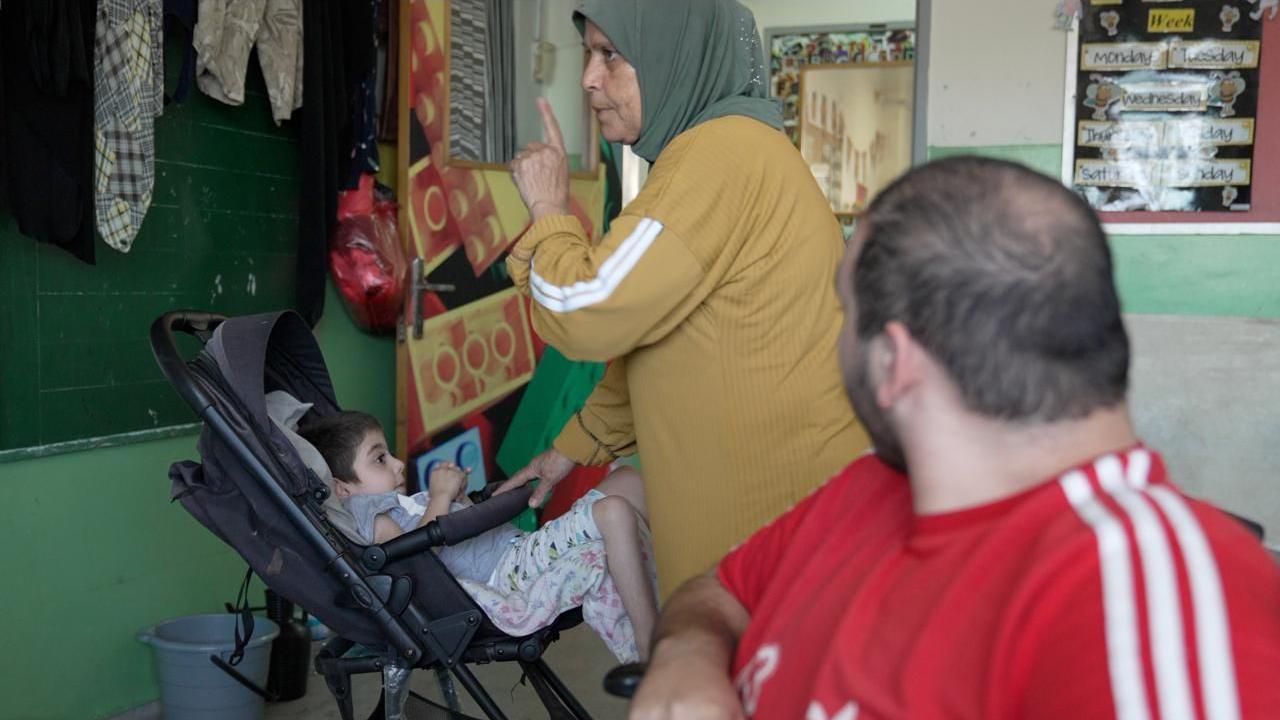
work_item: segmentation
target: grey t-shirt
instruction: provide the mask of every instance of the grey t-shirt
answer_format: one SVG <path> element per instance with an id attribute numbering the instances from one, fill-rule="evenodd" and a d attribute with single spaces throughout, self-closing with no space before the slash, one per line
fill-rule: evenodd
<path id="1" fill-rule="evenodd" d="M 438 556 L 455 577 L 484 583 L 488 581 L 504 552 L 525 533 L 508 523 L 453 546 L 439 548 Z M 374 521 L 377 515 L 387 514 L 405 533 L 415 529 L 425 513 L 430 493 L 422 492 L 411 496 L 401 495 L 393 491 L 379 494 L 357 494 L 344 499 L 343 503 L 355 519 L 361 541 L 371 545 L 374 541 Z M 463 504 L 455 502 L 451 504 L 451 513 L 465 508 Z"/>

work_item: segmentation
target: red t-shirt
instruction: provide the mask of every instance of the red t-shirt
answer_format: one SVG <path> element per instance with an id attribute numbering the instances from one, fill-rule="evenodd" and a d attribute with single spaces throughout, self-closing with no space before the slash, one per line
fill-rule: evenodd
<path id="1" fill-rule="evenodd" d="M 1141 446 L 1121 455 L 1106 455 L 1011 498 L 971 509 L 933 516 L 914 516 L 907 478 L 867 455 L 728 555 L 719 566 L 720 581 L 748 609 L 752 620 L 738 647 L 732 673 L 749 716 L 774 720 L 1078 718 L 1280 718 L 1280 571 L 1255 538 L 1227 515 L 1181 494 L 1166 478 L 1161 458 Z"/>

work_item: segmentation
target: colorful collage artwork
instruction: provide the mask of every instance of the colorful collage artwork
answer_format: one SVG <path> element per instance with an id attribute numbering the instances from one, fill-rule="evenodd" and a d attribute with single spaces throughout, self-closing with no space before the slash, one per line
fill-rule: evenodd
<path id="1" fill-rule="evenodd" d="M 1072 185 L 1097 209 L 1108 211 L 1248 211 L 1251 207 L 1253 166 L 1263 28 L 1262 13 L 1244 0 L 1187 1 L 1119 0 L 1086 0 L 1080 25 L 1076 79 L 1075 136 Z"/>
<path id="2" fill-rule="evenodd" d="M 800 148 L 800 79 L 802 67 L 814 64 L 866 63 L 914 60 L 916 51 L 916 39 L 914 30 L 908 29 L 881 30 L 784 33 L 769 33 L 771 60 L 771 94 L 783 102 L 784 126 L 793 143 Z"/>
<path id="3" fill-rule="evenodd" d="M 421 338 L 408 339 L 409 353 L 420 410 L 433 426 L 446 426 L 523 386 L 532 375 L 536 361 L 524 299 L 512 288 L 427 320 Z"/>

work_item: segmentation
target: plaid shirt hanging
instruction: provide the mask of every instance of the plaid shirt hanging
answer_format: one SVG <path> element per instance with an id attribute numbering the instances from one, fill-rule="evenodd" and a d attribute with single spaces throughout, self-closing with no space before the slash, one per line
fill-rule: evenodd
<path id="1" fill-rule="evenodd" d="M 163 0 L 99 0 L 95 42 L 95 69 L 96 221 L 99 232 L 109 246 L 122 252 L 128 252 L 150 205 L 155 178 L 154 118 L 161 114 L 163 106 L 163 57 L 162 22 Z"/>

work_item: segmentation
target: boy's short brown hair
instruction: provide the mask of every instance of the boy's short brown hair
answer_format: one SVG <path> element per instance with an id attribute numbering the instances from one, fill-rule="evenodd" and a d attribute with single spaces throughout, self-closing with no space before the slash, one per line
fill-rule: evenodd
<path id="1" fill-rule="evenodd" d="M 341 411 L 332 415 L 317 417 L 310 414 L 305 417 L 299 427 L 298 433 L 319 451 L 336 480 L 351 484 L 358 484 L 359 480 L 354 470 L 357 450 L 370 431 L 383 432 L 383 428 L 377 419 L 366 413 L 358 411 Z"/>

